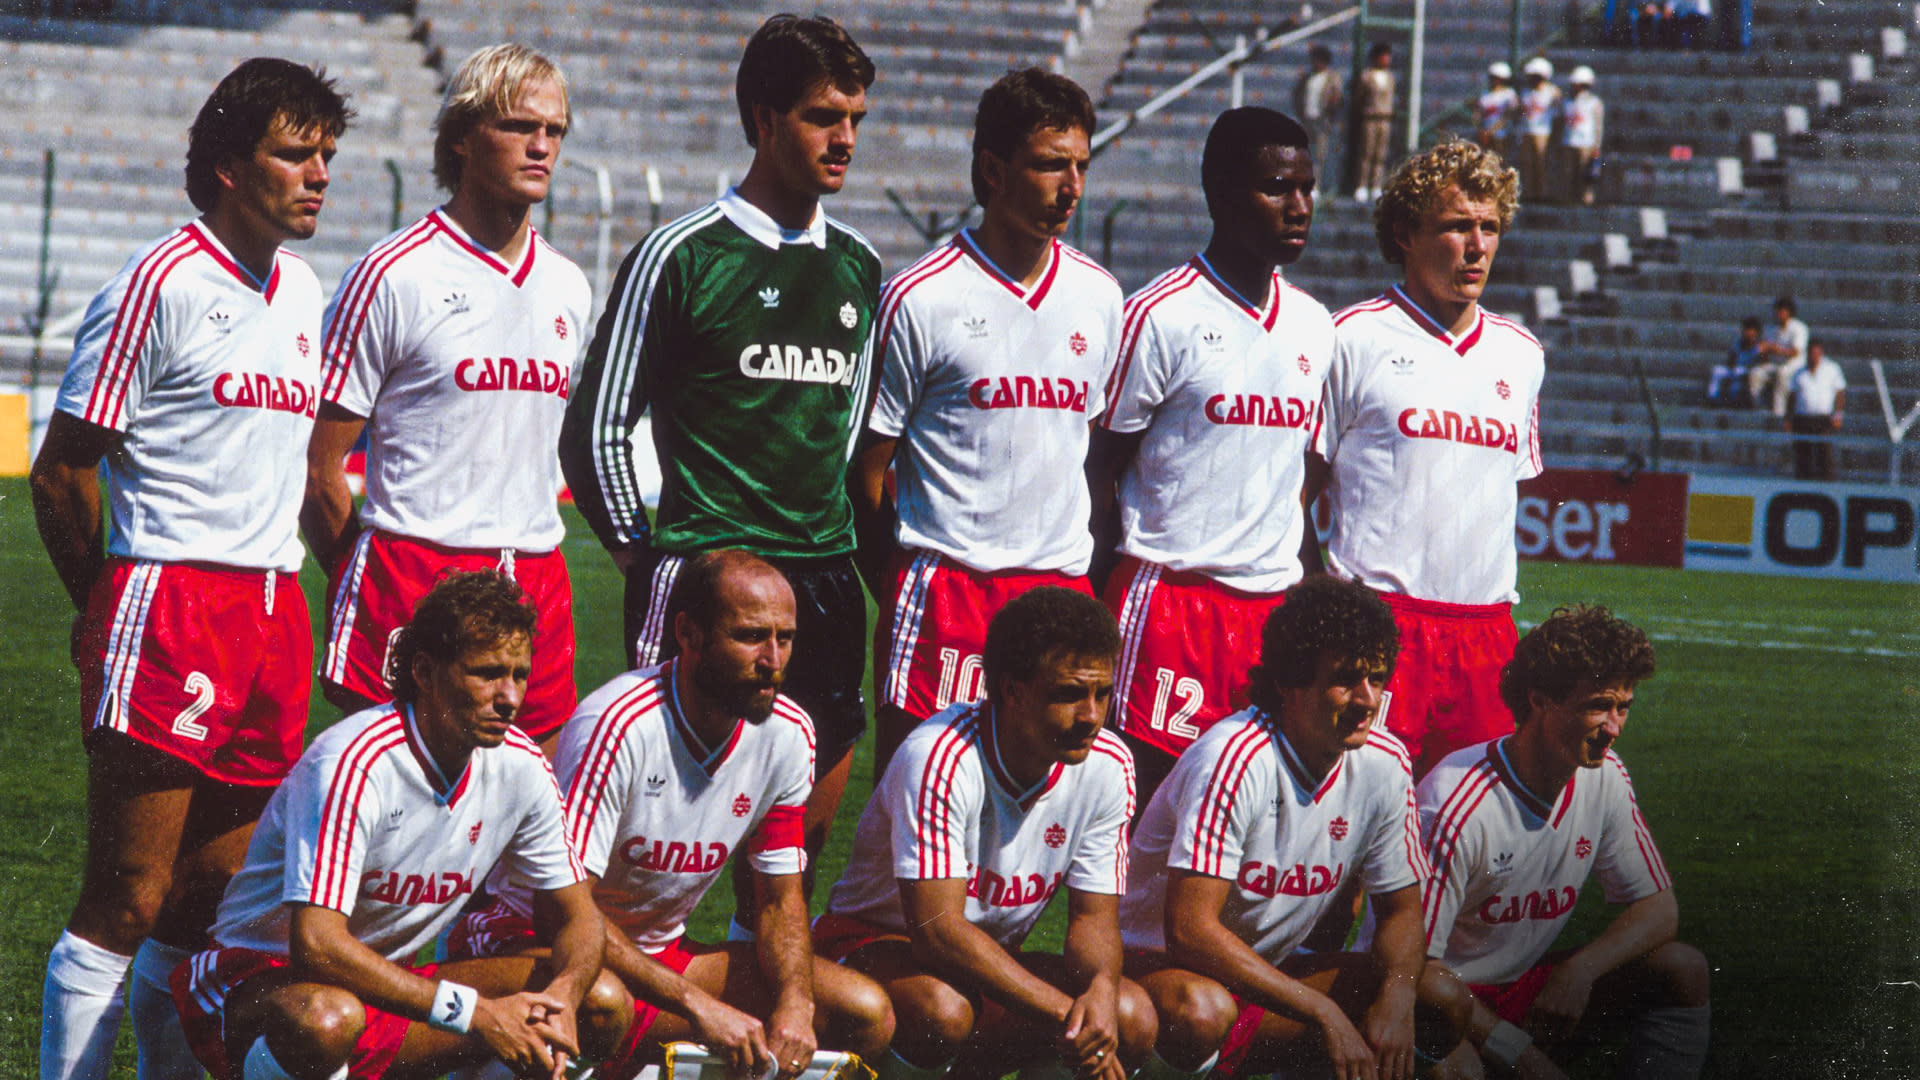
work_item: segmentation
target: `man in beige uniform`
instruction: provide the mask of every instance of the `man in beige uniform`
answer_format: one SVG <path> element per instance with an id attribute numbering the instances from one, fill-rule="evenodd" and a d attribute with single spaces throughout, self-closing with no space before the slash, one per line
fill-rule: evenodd
<path id="1" fill-rule="evenodd" d="M 1377 196 L 1384 182 L 1396 92 L 1396 80 L 1391 68 L 1392 56 L 1391 45 L 1377 41 L 1368 51 L 1368 65 L 1357 81 L 1357 100 L 1361 113 L 1361 153 L 1355 197 L 1357 202 L 1365 203 Z"/>

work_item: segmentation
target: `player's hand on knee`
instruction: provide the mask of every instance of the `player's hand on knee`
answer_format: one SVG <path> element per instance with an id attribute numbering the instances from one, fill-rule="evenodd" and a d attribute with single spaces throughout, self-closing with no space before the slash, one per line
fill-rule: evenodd
<path id="1" fill-rule="evenodd" d="M 779 1071 L 778 1075 L 785 1080 L 798 1076 L 808 1068 L 818 1045 L 810 1015 L 800 1015 L 798 1010 L 775 1008 L 766 1026 L 766 1043 Z"/>
<path id="2" fill-rule="evenodd" d="M 1328 1001 L 1326 1014 L 1319 1018 L 1327 1053 L 1336 1080 L 1379 1080 L 1377 1060 L 1366 1041 L 1338 1007 Z"/>
<path id="3" fill-rule="evenodd" d="M 1056 1048 L 1065 1062 L 1083 1077 L 1102 1073 L 1117 1060 L 1119 1046 L 1117 994 L 1110 983 L 1098 982 L 1073 1002 L 1069 1010 Z"/>
<path id="4" fill-rule="evenodd" d="M 1592 983 L 1573 963 L 1567 963 L 1555 968 L 1546 981 L 1528 1013 L 1526 1027 L 1539 1041 L 1551 1043 L 1570 1036 L 1584 1014 L 1590 998 Z"/>
<path id="5" fill-rule="evenodd" d="M 497 999 L 480 999 L 470 1029 L 497 1058 L 517 1075 L 551 1075 L 555 1067 L 553 1049 L 557 1048 L 571 1054 L 577 1052 L 577 1045 L 561 1042 L 549 1045 L 555 1033 L 544 1021 L 553 1012 L 566 1010 L 563 1002 L 544 994 L 520 993 Z"/>
<path id="6" fill-rule="evenodd" d="M 1375 1002 L 1365 1016 L 1365 1037 L 1374 1054 L 1382 1080 L 1411 1080 L 1413 1075 L 1415 1033 L 1414 1016 L 1409 993 L 1405 1002 L 1389 1002 L 1384 998 Z"/>
<path id="7" fill-rule="evenodd" d="M 1478 1050 L 1464 1038 L 1455 1047 L 1452 1052 L 1435 1065 L 1428 1075 L 1433 1080 L 1485 1080 L 1486 1069 Z"/>
<path id="8" fill-rule="evenodd" d="M 702 994 L 686 1003 L 698 1040 L 725 1060 L 731 1074 L 737 1077 L 758 1077 L 766 1073 L 775 1060 L 768 1045 L 763 1025 L 758 1019 L 710 995 Z"/>

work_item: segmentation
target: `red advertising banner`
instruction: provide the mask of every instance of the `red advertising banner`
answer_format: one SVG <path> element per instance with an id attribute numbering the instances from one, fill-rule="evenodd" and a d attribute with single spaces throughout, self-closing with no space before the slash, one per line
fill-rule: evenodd
<path id="1" fill-rule="evenodd" d="M 1520 558 L 1568 562 L 1601 562 L 1632 565 L 1682 567 L 1685 558 L 1689 477 L 1684 473 L 1640 472 L 1627 479 L 1609 470 L 1551 470 L 1520 484 L 1515 537 Z"/>

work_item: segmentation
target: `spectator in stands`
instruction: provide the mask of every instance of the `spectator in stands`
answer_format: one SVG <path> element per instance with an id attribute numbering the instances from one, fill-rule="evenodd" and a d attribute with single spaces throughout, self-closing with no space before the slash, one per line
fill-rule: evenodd
<path id="1" fill-rule="evenodd" d="M 1829 480 L 1833 478 L 1830 443 L 1825 437 L 1841 429 L 1844 413 L 1846 380 L 1837 363 L 1826 360 L 1822 342 L 1815 339 L 1808 342 L 1805 363 L 1794 370 L 1790 378 L 1792 413 L 1786 423 L 1787 430 L 1797 435 L 1813 437 L 1797 439 L 1794 444 L 1795 479 Z"/>
<path id="2" fill-rule="evenodd" d="M 1491 149 L 1505 157 L 1511 153 L 1510 141 L 1520 109 L 1519 95 L 1512 85 L 1512 67 L 1503 61 L 1490 64 L 1487 70 L 1488 90 L 1477 100 L 1478 118 L 1477 140 L 1481 146 Z"/>
<path id="3" fill-rule="evenodd" d="M 1636 0 L 1629 8 L 1629 38 L 1632 45 L 1641 48 L 1653 48 L 1661 43 L 1663 31 L 1672 15 L 1673 5 L 1665 0 Z"/>
<path id="4" fill-rule="evenodd" d="M 1584 205 L 1592 205 L 1595 200 L 1594 188 L 1600 173 L 1600 152 L 1604 130 L 1604 103 L 1594 90 L 1595 74 L 1589 66 L 1580 65 L 1570 74 L 1570 91 L 1562 103 L 1561 135 L 1567 179 L 1565 190 L 1570 199 L 1575 198 Z"/>
<path id="5" fill-rule="evenodd" d="M 1804 363 L 1809 339 L 1809 331 L 1805 323 L 1797 318 L 1797 305 L 1790 295 L 1782 295 L 1774 301 L 1773 312 L 1776 324 L 1766 331 L 1760 346 L 1761 360 L 1749 370 L 1748 381 L 1750 395 L 1757 406 L 1768 408 L 1776 418 L 1786 416 L 1786 397 L 1794 373 Z"/>
<path id="6" fill-rule="evenodd" d="M 1396 92 L 1396 80 L 1391 68 L 1392 54 L 1391 44 L 1376 41 L 1368 51 L 1368 66 L 1361 74 L 1356 96 L 1360 113 L 1361 153 L 1355 200 L 1365 204 L 1378 196 L 1384 182 Z"/>
<path id="7" fill-rule="evenodd" d="M 1672 48 L 1693 50 L 1709 40 L 1709 30 L 1713 13 L 1711 0 L 1673 0 L 1669 7 L 1670 20 L 1667 25 L 1668 36 L 1666 44 Z"/>
<path id="8" fill-rule="evenodd" d="M 1708 377 L 1705 396 L 1709 405 L 1736 407 L 1752 405 L 1752 398 L 1747 379 L 1748 371 L 1761 360 L 1761 324 L 1758 318 L 1748 317 L 1743 319 L 1739 336 L 1727 352 L 1723 361 L 1713 366 Z"/>
<path id="9" fill-rule="evenodd" d="M 1341 108 L 1345 102 L 1345 87 L 1341 75 L 1331 67 L 1332 53 L 1325 45 L 1316 43 L 1310 47 L 1308 54 L 1310 68 L 1298 78 L 1293 91 L 1293 112 L 1308 130 L 1312 159 L 1320 168 L 1327 168 L 1332 159 L 1332 148 Z"/>
<path id="10" fill-rule="evenodd" d="M 1534 57 L 1524 65 L 1523 72 L 1527 79 L 1527 89 L 1521 94 L 1520 137 L 1521 193 L 1528 199 L 1541 202 L 1550 201 L 1548 162 L 1554 124 L 1560 110 L 1561 92 L 1552 81 L 1553 65 L 1543 57 Z"/>

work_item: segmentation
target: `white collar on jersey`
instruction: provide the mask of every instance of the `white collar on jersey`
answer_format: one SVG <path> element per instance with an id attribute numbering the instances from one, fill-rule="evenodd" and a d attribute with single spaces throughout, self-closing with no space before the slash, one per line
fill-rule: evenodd
<path id="1" fill-rule="evenodd" d="M 825 249 L 827 239 L 826 216 L 823 209 L 817 205 L 812 221 L 805 230 L 790 230 L 781 226 L 762 210 L 739 195 L 737 187 L 733 187 L 717 200 L 717 205 L 724 214 L 747 235 L 771 249 L 776 250 L 784 244 L 808 243 L 820 249 Z"/>

